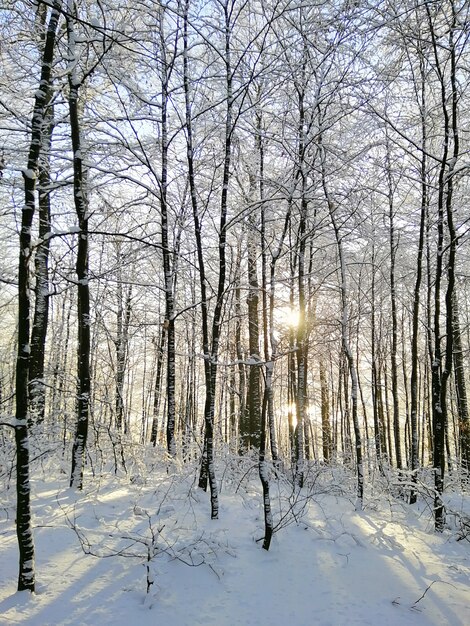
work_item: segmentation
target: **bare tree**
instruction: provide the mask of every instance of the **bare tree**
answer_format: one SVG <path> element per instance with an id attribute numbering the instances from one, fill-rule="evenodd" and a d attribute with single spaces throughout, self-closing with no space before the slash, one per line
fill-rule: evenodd
<path id="1" fill-rule="evenodd" d="M 49 278 L 49 260 L 51 225 L 51 208 L 50 204 L 51 188 L 51 177 L 50 173 L 52 136 L 54 125 L 54 115 L 53 90 L 51 84 L 46 97 L 44 128 L 42 135 L 42 143 L 38 163 L 39 167 L 37 180 L 39 219 L 38 237 L 39 241 L 34 260 L 35 288 L 35 302 L 34 315 L 31 333 L 31 347 L 29 381 L 29 397 L 31 417 L 34 422 L 43 422 L 45 414 L 46 393 L 45 376 L 45 356 L 49 314 L 49 301 L 50 297 Z M 41 32 L 41 41 L 45 41 L 46 33 L 47 5 L 39 4 L 37 9 Z"/>
<path id="2" fill-rule="evenodd" d="M 55 0 L 51 8 L 42 58 L 40 83 L 35 95 L 34 107 L 31 125 L 31 139 L 27 162 L 27 166 L 23 171 L 25 202 L 22 212 L 18 274 L 18 351 L 16 369 L 16 412 L 15 435 L 17 456 L 16 463 L 16 475 L 17 503 L 16 526 L 19 549 L 19 565 L 18 590 L 35 591 L 34 546 L 31 522 L 29 468 L 28 423 L 28 393 L 30 354 L 30 287 L 31 229 L 36 206 L 35 193 L 41 147 L 43 143 L 43 135 L 47 122 L 46 108 L 51 87 L 52 66 L 55 48 L 58 23 L 60 17 L 61 1 Z"/>

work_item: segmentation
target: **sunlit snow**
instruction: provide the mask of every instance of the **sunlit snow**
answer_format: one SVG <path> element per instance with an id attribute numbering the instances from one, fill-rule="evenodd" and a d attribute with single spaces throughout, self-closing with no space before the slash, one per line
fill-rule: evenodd
<path id="1" fill-rule="evenodd" d="M 17 552 L 14 523 L 14 482 L 2 494 L 0 561 L 0 624 L 55 625 L 173 625 L 348 626 L 463 625 L 470 623 L 470 545 L 453 524 L 444 534 L 434 534 L 430 504 L 424 500 L 414 509 L 386 492 L 379 483 L 366 497 L 364 512 L 355 511 L 352 498 L 354 479 L 342 468 L 311 467 L 306 487 L 297 493 L 286 478 L 271 478 L 274 523 L 277 528 L 269 553 L 262 549 L 263 524 L 262 501 L 255 460 L 231 458 L 219 461 L 220 520 L 210 520 L 208 495 L 196 487 L 197 465 L 167 466 L 163 458 L 152 460 L 153 448 L 144 461 L 128 461 L 128 474 L 116 477 L 111 470 L 94 478 L 87 472 L 83 494 L 69 490 L 65 469 L 60 480 L 57 466 L 44 466 L 32 480 L 36 561 L 37 593 L 16 592 Z M 452 504 L 462 513 L 466 501 L 462 497 Z"/>

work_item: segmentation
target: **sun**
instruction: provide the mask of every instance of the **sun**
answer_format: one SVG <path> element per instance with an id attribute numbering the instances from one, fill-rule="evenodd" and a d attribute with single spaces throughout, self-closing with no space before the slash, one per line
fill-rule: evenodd
<path id="1" fill-rule="evenodd" d="M 293 307 L 288 306 L 279 307 L 276 311 L 276 320 L 279 324 L 279 325 L 291 328 L 295 328 L 298 326 L 300 317 L 299 310 Z"/>

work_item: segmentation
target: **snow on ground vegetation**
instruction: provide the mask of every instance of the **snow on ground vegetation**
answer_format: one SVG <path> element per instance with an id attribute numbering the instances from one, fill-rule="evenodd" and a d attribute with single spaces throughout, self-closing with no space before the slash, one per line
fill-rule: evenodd
<path id="1" fill-rule="evenodd" d="M 393 491 L 396 487 L 379 475 L 370 477 L 363 511 L 354 510 L 354 477 L 343 467 L 310 466 L 306 487 L 298 492 L 285 474 L 272 475 L 271 494 L 277 530 L 269 552 L 262 550 L 263 518 L 261 495 L 255 459 L 228 456 L 219 459 L 220 520 L 209 520 L 209 496 L 197 488 L 197 463 L 171 464 L 153 448 L 133 455 L 141 459 L 115 471 L 88 466 L 85 491 L 79 494 L 68 489 L 68 465 L 52 456 L 35 465 L 32 481 L 37 580 L 37 594 L 16 591 L 17 549 L 14 521 L 14 484 L 5 466 L 2 472 L 0 522 L 0 624 L 37 626 L 120 625 L 225 626 L 344 626 L 468 625 L 470 621 L 470 543 L 466 531 L 465 507 L 469 501 L 455 491 L 447 502 L 449 527 L 443 534 L 434 534 L 430 498 L 421 497 L 417 507 L 410 507 Z"/>

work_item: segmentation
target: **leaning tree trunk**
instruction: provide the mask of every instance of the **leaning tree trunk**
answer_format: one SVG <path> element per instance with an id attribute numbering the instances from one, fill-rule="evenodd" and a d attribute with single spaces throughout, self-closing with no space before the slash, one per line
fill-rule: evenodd
<path id="1" fill-rule="evenodd" d="M 16 487 L 17 497 L 16 528 L 19 551 L 19 563 L 18 590 L 35 590 L 34 545 L 31 521 L 29 465 L 28 418 L 28 393 L 30 350 L 30 292 L 29 269 L 31 249 L 31 229 L 36 205 L 35 190 L 42 139 L 45 123 L 45 110 L 47 103 L 47 97 L 51 87 L 51 71 L 55 45 L 57 28 L 60 15 L 61 2 L 54 0 L 49 20 L 43 54 L 39 89 L 36 92 L 31 127 L 31 139 L 26 170 L 23 171 L 25 201 L 21 218 L 20 243 L 18 273 L 18 348 L 16 368 L 16 388 L 15 395 L 16 405 L 15 422 L 16 464 Z"/>

